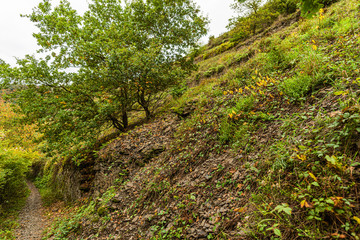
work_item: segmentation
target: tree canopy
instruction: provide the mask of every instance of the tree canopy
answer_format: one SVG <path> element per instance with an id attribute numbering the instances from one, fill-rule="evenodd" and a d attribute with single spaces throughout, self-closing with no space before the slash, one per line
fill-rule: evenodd
<path id="1" fill-rule="evenodd" d="M 47 143 L 47 151 L 67 152 L 73 148 L 92 144 L 101 131 L 109 127 L 114 127 L 122 131 L 129 126 L 129 113 L 134 110 L 143 110 L 148 118 L 152 115 L 155 104 L 162 96 L 165 90 L 174 85 L 194 68 L 193 60 L 186 56 L 188 50 L 196 47 L 199 40 L 206 32 L 207 19 L 201 15 L 198 7 L 190 0 L 135 0 L 131 1 L 111 0 L 93 0 L 89 5 L 89 9 L 83 15 L 79 15 L 66 0 L 62 0 L 58 6 L 53 7 L 50 0 L 43 0 L 27 17 L 38 26 L 39 32 L 33 34 L 40 48 L 38 52 L 44 57 L 27 56 L 17 61 L 18 66 L 13 68 L 1 61 L 0 75 L 6 85 L 15 88 L 11 96 L 20 107 L 21 112 L 25 115 L 25 122 L 36 123 Z"/>

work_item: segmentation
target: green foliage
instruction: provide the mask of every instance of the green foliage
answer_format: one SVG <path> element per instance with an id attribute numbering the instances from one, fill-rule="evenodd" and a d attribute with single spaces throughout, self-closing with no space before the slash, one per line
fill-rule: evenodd
<path id="1" fill-rule="evenodd" d="M 313 84 L 311 76 L 302 74 L 300 74 L 289 78 L 285 79 L 281 86 L 282 91 L 291 99 L 294 100 L 299 100 L 303 98 L 309 91 L 311 91 Z"/>
<path id="2" fill-rule="evenodd" d="M 360 7 L 357 0 L 349 0 L 338 6 L 319 13 L 318 18 L 306 19 L 280 31 L 265 39 L 256 40 L 252 45 L 230 50 L 225 54 L 210 49 L 211 57 L 200 63 L 200 70 L 195 80 L 199 79 L 200 74 L 209 70 L 221 64 L 225 65 L 220 78 L 212 78 L 184 91 L 179 88 L 179 98 L 173 101 L 177 113 L 192 113 L 178 122 L 178 129 L 163 158 L 129 176 L 139 188 L 125 205 L 120 207 L 120 211 L 112 213 L 106 202 L 108 197 L 92 202 L 75 213 L 53 225 L 48 238 L 78 238 L 77 232 L 84 231 L 83 226 L 92 228 L 96 239 L 96 229 L 113 215 L 113 220 L 106 225 L 110 231 L 114 224 L 141 217 L 145 224 L 138 237 L 146 239 L 150 231 L 153 239 L 187 239 L 190 230 L 204 221 L 214 226 L 212 233 L 207 235 L 207 239 L 228 239 L 232 237 L 251 239 L 359 239 L 360 216 L 358 199 L 359 157 L 360 108 L 359 95 L 360 75 L 358 50 L 360 46 L 358 25 L 359 15 L 353 6 Z M 214 216 L 202 215 L 202 207 L 219 212 Z M 212 44 L 219 46 L 229 40 L 212 39 Z M 215 207 L 225 201 L 224 214 Z M 231 236 L 237 231 L 243 236 Z M 119 185 L 120 191 L 128 189 Z M 195 181 L 182 181 L 190 178 Z"/>
<path id="3" fill-rule="evenodd" d="M 209 77 L 213 76 L 212 75 L 221 73 L 225 68 L 225 66 L 221 64 L 219 65 L 218 66 L 209 68 L 206 72 L 203 73 L 203 76 L 208 78 Z"/>
<path id="4" fill-rule="evenodd" d="M 10 104 L 1 99 L 0 100 L 0 230 L 0 239 L 12 239 L 12 230 L 17 226 L 15 219 L 18 210 L 23 206 L 28 192 L 25 180 L 29 170 L 29 166 L 41 156 L 36 150 L 36 146 L 32 141 L 35 137 L 35 127 L 31 125 L 20 125 L 19 121 L 18 121 L 21 116 L 12 110 Z"/>
<path id="5" fill-rule="evenodd" d="M 270 25 L 279 15 L 279 14 L 287 11 L 292 12 L 294 11 L 292 2 L 290 3 L 283 1 L 278 0 L 274 1 L 252 0 L 236 0 L 232 7 L 240 13 L 241 16 L 230 19 L 229 22 L 228 28 L 232 28 L 233 36 L 232 41 L 237 42 L 255 34 L 258 30 L 262 30 L 266 27 Z"/>
<path id="6" fill-rule="evenodd" d="M 284 53 L 284 51 L 275 46 L 267 53 L 267 59 L 268 57 L 267 63 L 267 67 L 271 69 L 272 70 L 284 70 L 290 67 L 291 64 Z"/>
<path id="7" fill-rule="evenodd" d="M 226 51 L 234 47 L 235 45 L 235 43 L 230 41 L 226 41 L 220 45 L 208 51 L 203 54 L 203 58 L 204 60 L 216 55 L 217 55 Z"/>
<path id="8" fill-rule="evenodd" d="M 171 95 L 176 98 L 181 97 L 188 88 L 187 84 L 186 83 L 185 81 L 184 83 L 182 83 L 173 87 L 171 90 Z"/>
<path id="9" fill-rule="evenodd" d="M 207 22 L 206 18 L 200 16 L 198 7 L 191 0 L 161 1 L 155 0 L 147 1 L 139 0 L 121 3 L 114 0 L 95 0 L 89 4 L 89 10 L 82 16 L 72 9 L 69 2 L 63 0 L 58 7 L 53 8 L 48 0 L 43 0 L 31 14 L 26 16 L 37 25 L 40 31 L 34 35 L 42 52 L 47 56 L 43 58 L 27 57 L 18 61 L 18 67 L 12 68 L 2 62 L 0 74 L 8 87 L 19 86 L 11 96 L 16 102 L 25 116 L 23 121 L 27 123 L 36 123 L 46 144 L 44 149 L 48 152 L 67 154 L 80 148 L 91 146 L 103 130 L 112 127 L 123 131 L 128 127 L 130 112 L 142 108 L 147 118 L 151 117 L 158 101 L 163 98 L 165 90 L 175 85 L 194 68 L 193 59 L 185 57 L 189 49 L 196 48 L 197 42 L 206 32 L 205 26 Z"/>
<path id="10" fill-rule="evenodd" d="M 311 16 L 315 13 L 319 11 L 320 8 L 326 7 L 333 3 L 337 1 L 338 0 L 301 0 L 301 10 L 303 15 L 307 16 Z"/>
<path id="11" fill-rule="evenodd" d="M 0 230 L 0 239 L 12 239 L 12 229 L 16 228 L 16 224 L 12 219 L 16 215 L 16 211 L 20 209 L 24 203 L 28 192 L 26 182 L 25 180 L 28 169 L 31 163 L 40 156 L 34 152 L 28 152 L 18 149 L 12 149 L 5 146 L 0 143 Z"/>
<path id="12" fill-rule="evenodd" d="M 250 129 L 245 119 L 238 119 L 237 115 L 240 113 L 244 113 L 246 114 L 252 110 L 255 103 L 255 98 L 251 96 L 249 97 L 241 98 L 236 101 L 235 107 L 229 109 L 228 113 L 229 119 L 225 119 L 221 122 L 219 130 L 219 135 L 218 133 L 219 141 L 223 144 L 230 144 L 228 143 L 234 144 L 234 148 L 240 148 L 245 147 L 250 134 L 249 133 Z"/>
<path id="13" fill-rule="evenodd" d="M 290 14 L 296 12 L 297 8 L 297 3 L 298 5 L 299 0 L 269 0 L 271 7 L 277 11 L 282 14 Z"/>
<path id="14" fill-rule="evenodd" d="M 38 153 L 34 152 L 27 152 L 22 150 L 16 149 L 10 149 L 1 145 L 0 146 L 1 151 L 0 154 L 0 202 L 5 203 L 11 200 L 15 200 L 22 197 L 25 191 L 23 190 L 26 189 L 25 179 L 25 175 L 28 170 L 29 165 L 39 157 Z"/>
<path id="15" fill-rule="evenodd" d="M 241 12 L 242 12 L 250 11 L 250 15 L 251 14 L 255 13 L 256 14 L 259 10 L 264 1 L 262 0 L 235 0 L 235 3 L 231 6 L 232 8 Z"/>
<path id="16" fill-rule="evenodd" d="M 103 220 L 108 221 L 108 215 L 109 211 L 106 206 L 109 202 L 115 195 L 114 188 L 109 188 L 101 197 L 101 201 L 98 202 L 99 198 L 93 200 L 82 204 L 82 206 L 73 208 L 70 214 L 69 214 L 64 218 L 60 218 L 53 222 L 51 227 L 47 229 L 44 239 L 68 239 L 67 237 L 71 234 L 81 231 L 82 226 L 82 222 L 86 219 L 92 222 L 98 222 L 102 219 Z"/>
<path id="17" fill-rule="evenodd" d="M 214 90 L 223 92 L 223 99 L 219 94 L 214 95 L 216 104 L 210 105 L 209 109 L 215 106 L 226 110 L 218 114 L 217 144 L 221 146 L 219 152 L 232 150 L 237 156 L 241 155 L 246 169 L 243 191 L 240 193 L 245 195 L 247 190 L 251 199 L 247 206 L 250 210 L 244 214 L 249 220 L 243 221 L 238 230 L 246 234 L 248 239 L 318 239 L 322 238 L 345 239 L 359 239 L 359 231 L 360 216 L 357 193 L 360 187 L 357 182 L 359 167 L 359 102 L 360 60 L 358 52 L 360 47 L 359 34 L 359 2 L 351 0 L 335 4 L 328 9 L 317 9 L 316 17 L 297 23 L 270 37 L 261 39 L 250 46 L 246 45 L 245 49 L 253 49 L 253 54 L 243 57 L 242 48 L 227 53 L 235 64 L 236 55 L 247 61 L 239 61 L 241 66 L 229 64 Z M 220 56 L 215 56 L 203 63 L 219 61 Z M 262 80 L 269 78 L 277 79 L 271 83 L 263 84 Z M 252 104 L 245 99 L 255 98 Z M 331 3 L 323 1 L 322 7 Z M 243 36 L 251 36 L 250 31 Z M 198 108 L 199 113 L 206 108 Z M 218 179 L 217 186 L 223 184 Z M 232 33 L 237 33 L 233 28 Z"/>
<path id="18" fill-rule="evenodd" d="M 63 197 L 59 189 L 54 189 L 52 178 L 53 170 L 50 168 L 46 169 L 45 169 L 44 173 L 36 178 L 34 182 L 35 186 L 37 187 L 41 196 L 42 201 L 45 206 L 48 206 L 63 199 Z"/>

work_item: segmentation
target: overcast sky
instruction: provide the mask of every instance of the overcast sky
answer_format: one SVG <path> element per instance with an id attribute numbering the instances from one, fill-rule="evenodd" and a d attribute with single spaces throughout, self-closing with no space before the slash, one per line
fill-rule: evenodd
<path id="1" fill-rule="evenodd" d="M 0 11 L 0 59 L 3 59 L 4 61 L 13 65 L 16 63 L 15 57 L 22 58 L 27 54 L 33 54 L 38 49 L 35 40 L 32 36 L 32 33 L 37 32 L 37 29 L 29 19 L 20 17 L 20 14 L 26 14 L 31 13 L 33 8 L 42 0 L 2 0 Z M 226 27 L 229 18 L 233 15 L 233 11 L 230 9 L 230 5 L 234 0 L 194 0 L 201 8 L 204 14 L 208 16 L 211 21 L 209 27 L 210 31 L 208 35 L 213 35 L 217 36 L 226 31 Z M 73 8 L 77 9 L 79 13 L 83 13 L 87 8 L 87 0 L 69 0 Z M 60 0 L 53 0 L 54 4 Z M 208 41 L 204 37 L 203 42 Z"/>

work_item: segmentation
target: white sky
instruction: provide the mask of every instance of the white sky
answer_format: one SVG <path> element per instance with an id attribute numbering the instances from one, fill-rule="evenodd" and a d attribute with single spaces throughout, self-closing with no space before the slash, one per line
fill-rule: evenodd
<path id="1" fill-rule="evenodd" d="M 0 6 L 0 58 L 13 66 L 16 62 L 15 57 L 22 58 L 27 54 L 33 55 L 38 48 L 36 44 L 36 40 L 32 37 L 32 33 L 37 32 L 37 29 L 29 19 L 20 17 L 20 14 L 27 14 L 31 13 L 33 8 L 42 0 L 0 0 L 2 2 Z M 230 9 L 230 5 L 234 0 L 194 0 L 199 5 L 204 14 L 208 16 L 211 22 L 209 26 L 209 32 L 208 36 L 213 35 L 217 36 L 226 31 L 226 27 L 228 20 L 235 13 Z M 87 0 L 69 0 L 73 8 L 77 9 L 79 13 L 83 13 L 87 8 Z M 205 44 L 208 38 L 207 37 L 202 40 Z M 55 0 L 54 3 L 59 2 L 59 0 Z"/>

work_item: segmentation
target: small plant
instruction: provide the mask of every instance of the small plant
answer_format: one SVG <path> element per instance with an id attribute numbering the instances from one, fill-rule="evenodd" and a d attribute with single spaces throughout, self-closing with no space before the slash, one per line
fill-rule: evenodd
<path id="1" fill-rule="evenodd" d="M 172 88 L 170 93 L 174 98 L 178 98 L 182 96 L 186 91 L 188 88 L 187 84 L 185 83 L 187 82 L 184 82 Z"/>
<path id="2" fill-rule="evenodd" d="M 208 77 L 207 78 L 212 76 L 212 75 L 221 73 L 225 68 L 225 66 L 223 65 L 219 65 L 215 67 L 213 67 L 209 69 L 205 72 L 203 74 L 204 77 Z"/>
<path id="3" fill-rule="evenodd" d="M 312 78 L 308 75 L 299 74 L 289 78 L 285 79 L 283 83 L 281 83 L 280 88 L 280 90 L 284 92 L 286 96 L 287 96 L 292 100 L 298 101 L 299 100 L 303 99 L 312 89 L 313 85 Z"/>

